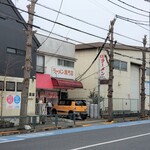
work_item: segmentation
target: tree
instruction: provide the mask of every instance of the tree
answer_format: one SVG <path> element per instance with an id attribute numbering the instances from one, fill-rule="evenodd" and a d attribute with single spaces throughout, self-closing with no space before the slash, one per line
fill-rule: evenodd
<path id="1" fill-rule="evenodd" d="M 24 72 L 23 89 L 22 88 L 21 99 L 21 104 L 19 126 L 20 124 L 20 128 L 24 128 L 24 125 L 27 124 L 27 115 L 28 99 L 29 83 L 30 79 L 30 75 L 32 67 L 32 57 L 31 55 L 32 45 L 33 29 L 32 31 L 33 25 L 32 27 L 33 22 L 33 18 L 34 14 L 35 4 L 37 1 L 38 0 L 31 0 L 31 4 L 27 6 L 29 15 L 28 22 L 28 27 L 26 33 L 27 37 L 26 48 L 25 65 L 23 66 Z"/>
<path id="2" fill-rule="evenodd" d="M 90 91 L 90 95 L 88 96 L 91 100 L 92 98 L 92 103 L 94 104 L 98 104 L 98 94 L 95 90 L 95 89 L 92 91 Z M 104 101 L 104 99 L 101 95 L 100 98 L 100 102 Z"/>

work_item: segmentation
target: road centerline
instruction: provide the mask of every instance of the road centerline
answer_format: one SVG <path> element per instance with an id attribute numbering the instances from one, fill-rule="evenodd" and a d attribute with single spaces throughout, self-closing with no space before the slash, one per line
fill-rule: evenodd
<path id="1" fill-rule="evenodd" d="M 71 150 L 80 150 L 93 147 L 104 145 L 118 142 L 127 140 L 137 138 L 146 136 L 150 135 L 150 133 L 146 133 L 144 134 L 143 134 L 132 136 L 119 139 L 108 141 L 100 143 L 89 145 L 81 147 L 70 149 Z"/>

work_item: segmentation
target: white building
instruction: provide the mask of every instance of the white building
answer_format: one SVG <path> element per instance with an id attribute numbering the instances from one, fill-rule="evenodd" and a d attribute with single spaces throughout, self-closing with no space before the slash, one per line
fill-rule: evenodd
<path id="1" fill-rule="evenodd" d="M 83 87 L 81 82 L 75 81 L 75 71 L 74 66 L 76 62 L 75 55 L 75 45 L 66 41 L 63 41 L 52 38 L 47 37 L 43 35 L 37 34 L 36 35 L 37 38 L 41 44 L 41 47 L 38 49 L 37 54 L 37 65 L 36 72 L 37 70 L 36 79 L 37 99 L 37 103 L 40 99 L 44 102 L 48 101 L 52 101 L 52 103 L 57 103 L 58 100 L 63 98 L 67 98 L 68 96 L 68 89 L 83 88 Z"/>

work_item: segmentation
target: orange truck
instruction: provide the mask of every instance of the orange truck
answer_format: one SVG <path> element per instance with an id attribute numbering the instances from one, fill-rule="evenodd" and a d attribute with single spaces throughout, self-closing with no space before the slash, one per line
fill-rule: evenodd
<path id="1" fill-rule="evenodd" d="M 52 114 L 64 114 L 69 115 L 67 116 L 71 119 L 73 119 L 73 118 L 74 113 L 76 117 L 80 117 L 83 121 L 84 120 L 87 118 L 87 109 L 86 100 L 80 100 L 76 99 L 78 100 L 72 99 L 62 99 L 64 100 L 59 100 L 58 104 L 54 105 L 52 109 Z"/>

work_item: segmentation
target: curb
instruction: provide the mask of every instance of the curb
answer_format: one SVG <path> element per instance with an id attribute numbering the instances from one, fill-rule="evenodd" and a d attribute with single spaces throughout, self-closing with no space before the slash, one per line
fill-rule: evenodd
<path id="1" fill-rule="evenodd" d="M 11 135 L 18 134 L 26 133 L 26 131 L 20 130 L 12 130 L 8 131 L 2 131 L 0 132 L 0 136 L 7 136 Z"/>

